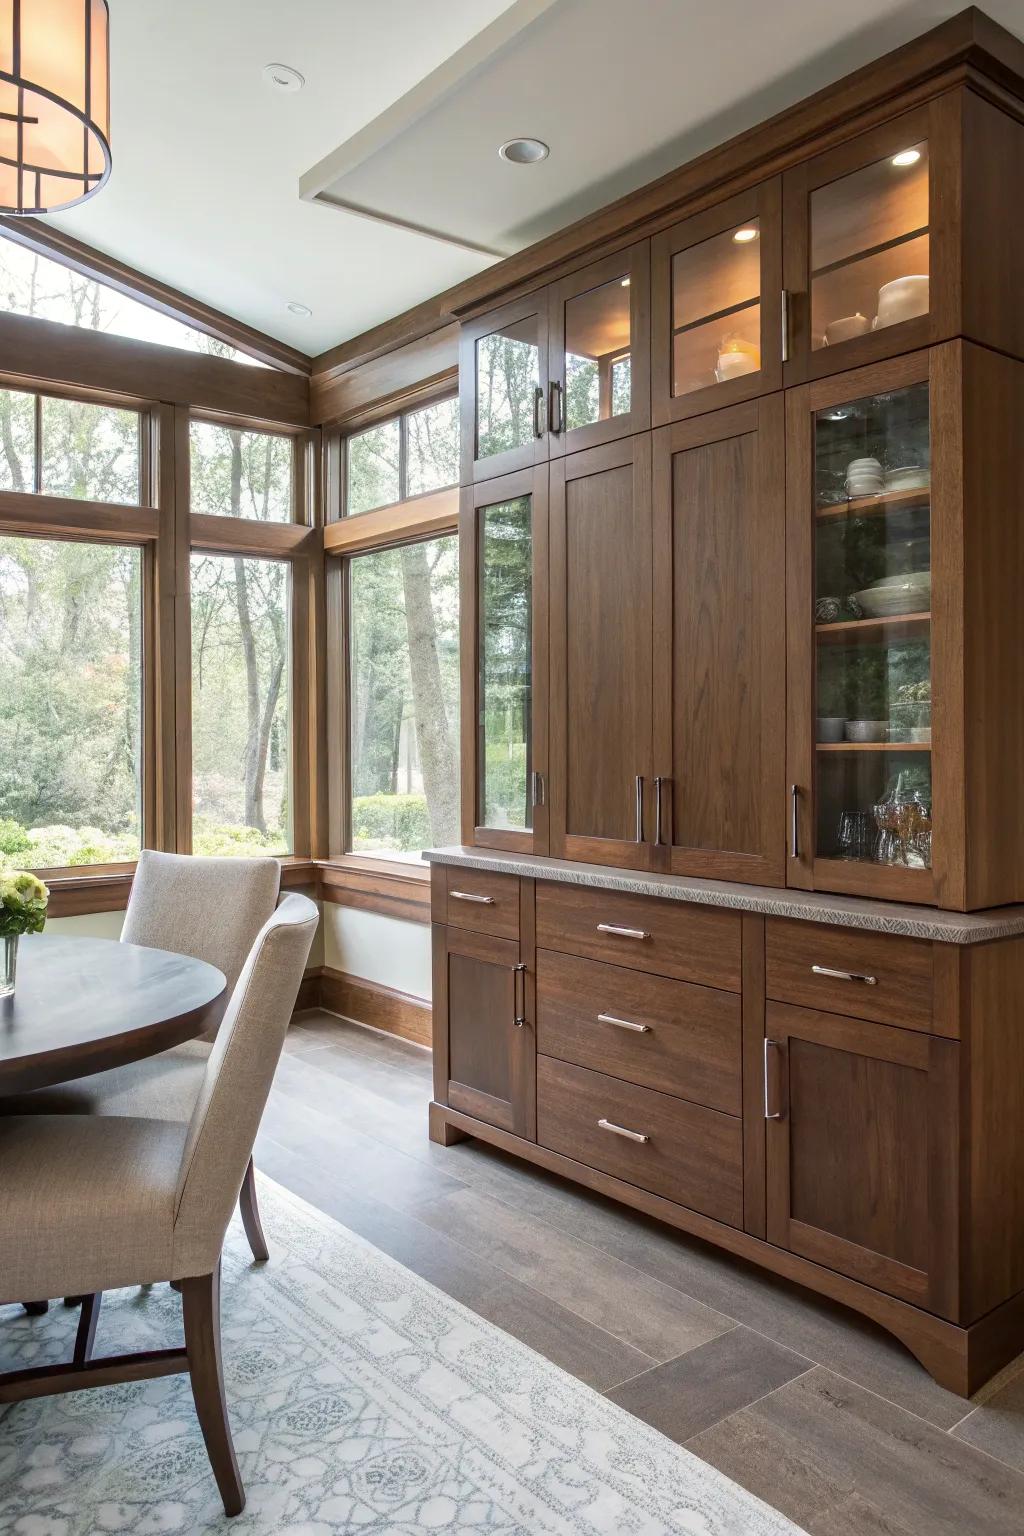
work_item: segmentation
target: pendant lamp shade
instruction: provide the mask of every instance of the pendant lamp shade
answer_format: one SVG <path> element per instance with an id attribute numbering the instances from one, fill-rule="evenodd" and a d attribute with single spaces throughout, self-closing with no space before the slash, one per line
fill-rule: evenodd
<path id="1" fill-rule="evenodd" d="M 109 177 L 111 166 L 109 138 L 109 22 L 107 0 L 0 0 L 0 211 L 9 214 L 37 214 L 67 208 L 95 194 Z"/>

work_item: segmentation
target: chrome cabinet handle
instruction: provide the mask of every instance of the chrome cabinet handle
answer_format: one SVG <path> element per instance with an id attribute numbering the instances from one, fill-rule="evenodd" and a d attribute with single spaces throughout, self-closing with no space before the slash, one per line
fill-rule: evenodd
<path id="1" fill-rule="evenodd" d="M 799 858 L 799 788 L 798 784 L 791 784 L 791 856 L 794 860 Z"/>
<path id="2" fill-rule="evenodd" d="M 604 1013 L 598 1013 L 598 1022 L 606 1023 L 625 1030 L 638 1033 L 652 1032 L 649 1025 L 628 1020 Z"/>
<path id="3" fill-rule="evenodd" d="M 644 843 L 644 829 L 643 825 L 644 817 L 644 777 L 637 774 L 635 781 L 635 814 L 636 818 L 635 839 L 636 843 Z"/>
<path id="4" fill-rule="evenodd" d="M 834 979 L 860 982 L 869 986 L 877 986 L 877 977 L 873 975 L 864 973 L 856 973 L 824 966 L 812 963 L 811 970 L 813 974 Z"/>
<path id="5" fill-rule="evenodd" d="M 525 963 L 519 963 L 514 966 L 514 1009 L 513 1028 L 522 1029 L 526 1023 L 525 1011 L 526 977 L 527 967 Z"/>
<path id="6" fill-rule="evenodd" d="M 542 806 L 545 802 L 545 783 L 543 774 L 534 770 L 531 774 L 531 798 L 533 806 Z"/>
<path id="7" fill-rule="evenodd" d="M 597 1123 L 598 1127 L 605 1130 L 638 1143 L 647 1144 L 650 1140 L 649 1136 L 618 1125 L 602 1117 Z"/>
<path id="8" fill-rule="evenodd" d="M 562 401 L 562 390 L 559 381 L 552 381 L 549 386 L 549 402 L 548 421 L 549 431 L 556 435 L 562 432 L 564 423 Z"/>
<path id="9" fill-rule="evenodd" d="M 663 814 L 662 809 L 662 790 L 666 779 L 661 776 L 656 776 L 654 781 L 656 798 L 655 813 L 655 845 L 659 847 L 662 843 Z"/>
<path id="10" fill-rule="evenodd" d="M 534 429 L 535 437 L 539 440 L 544 434 L 543 406 L 544 398 L 544 391 L 541 385 L 536 385 L 534 395 Z"/>
<path id="11" fill-rule="evenodd" d="M 597 923 L 597 931 L 605 934 L 644 941 L 650 939 L 650 933 L 642 930 L 604 923 Z"/>
<path id="12" fill-rule="evenodd" d="M 781 293 L 781 359 L 785 364 L 789 359 L 790 313 L 790 293 L 784 288 Z"/>
<path id="13" fill-rule="evenodd" d="M 769 1120 L 782 1120 L 782 1110 L 772 1111 L 770 1107 L 769 1072 L 769 1048 L 780 1049 L 779 1042 L 766 1037 L 764 1041 L 764 1071 L 763 1082 L 764 1104 L 764 1119 Z"/>
<path id="14" fill-rule="evenodd" d="M 454 899 L 474 903 L 492 905 L 496 899 L 490 896 L 456 890 L 449 890 L 448 894 L 450 899 Z"/>

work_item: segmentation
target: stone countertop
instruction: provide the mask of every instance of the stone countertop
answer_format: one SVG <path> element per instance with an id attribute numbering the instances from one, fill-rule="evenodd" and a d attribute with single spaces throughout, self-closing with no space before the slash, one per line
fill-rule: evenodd
<path id="1" fill-rule="evenodd" d="M 967 945 L 1024 934 L 1024 906 L 1016 905 L 969 914 L 884 901 L 626 870 L 486 849 L 455 846 L 425 851 L 423 858 L 429 862 L 676 900 L 953 944 Z"/>

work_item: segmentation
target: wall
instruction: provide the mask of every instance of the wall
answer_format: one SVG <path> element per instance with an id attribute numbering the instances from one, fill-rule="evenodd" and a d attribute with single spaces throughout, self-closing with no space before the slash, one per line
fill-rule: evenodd
<path id="1" fill-rule="evenodd" d="M 409 922 L 328 902 L 323 905 L 324 966 L 426 1000 L 431 999 L 431 932 L 429 924 Z"/>
<path id="2" fill-rule="evenodd" d="M 125 912 L 119 911 L 52 918 L 47 921 L 46 928 L 47 933 L 111 939 L 118 939 L 122 928 Z"/>

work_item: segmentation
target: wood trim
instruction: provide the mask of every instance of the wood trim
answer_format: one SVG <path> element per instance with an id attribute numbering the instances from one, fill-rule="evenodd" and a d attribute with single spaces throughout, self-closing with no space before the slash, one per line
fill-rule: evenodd
<path id="1" fill-rule="evenodd" d="M 5 373 L 17 377 L 32 387 L 45 388 L 47 381 L 129 396 L 142 401 L 157 400 L 240 415 L 262 422 L 304 427 L 309 423 L 309 379 L 299 374 L 256 368 L 233 360 L 193 353 L 155 343 L 136 341 L 31 317 L 0 313 L 0 352 Z"/>
<path id="2" fill-rule="evenodd" d="M 742 990 L 742 1063 L 743 1173 L 743 1225 L 746 1232 L 762 1239 L 766 1237 L 766 1154 L 763 1088 L 765 1021 L 765 918 L 759 914 L 743 913 L 741 920 Z"/>
<path id="3" fill-rule="evenodd" d="M 308 375 L 312 370 L 312 359 L 300 351 L 80 241 L 68 233 L 33 218 L 0 216 L 3 237 L 141 302 L 155 310 L 220 339 L 275 368 Z"/>
<path id="4" fill-rule="evenodd" d="M 323 901 L 351 907 L 413 922 L 426 923 L 430 922 L 430 879 L 426 867 L 406 870 L 388 868 L 383 860 L 374 867 L 372 861 L 349 863 L 345 857 L 336 861 L 317 864 L 320 897 Z"/>
<path id="5" fill-rule="evenodd" d="M 177 625 L 183 621 L 177 607 L 175 411 L 171 406 L 159 406 L 150 419 L 150 468 L 160 530 L 153 556 L 151 612 L 147 617 L 152 626 L 151 641 L 145 666 L 153 692 L 152 719 L 153 749 L 147 761 L 152 783 L 154 818 L 144 830 L 145 839 L 160 851 L 176 851 L 178 808 L 176 794 L 177 751 L 175 662 L 177 647 Z"/>
<path id="6" fill-rule="evenodd" d="M 294 523 L 274 523 L 209 514 L 191 513 L 189 520 L 189 543 L 193 549 L 214 553 L 284 559 L 307 556 L 321 543 L 320 531 Z"/>
<path id="7" fill-rule="evenodd" d="M 320 978 L 319 1006 L 328 1011 L 430 1048 L 432 1040 L 432 1011 L 430 1002 L 395 989 L 324 966 Z"/>
<path id="8" fill-rule="evenodd" d="M 324 528 L 323 540 L 325 551 L 332 555 L 351 555 L 408 541 L 456 531 L 458 526 L 459 492 L 457 487 L 451 487 L 387 507 L 330 522 Z"/>
<path id="9" fill-rule="evenodd" d="M 449 323 L 429 333 L 359 362 L 337 367 L 321 366 L 323 359 L 314 361 L 310 396 L 310 418 L 317 424 L 351 423 L 378 409 L 398 409 L 421 403 L 421 396 L 457 383 L 458 359 L 458 325 Z"/>
<path id="10" fill-rule="evenodd" d="M 102 874 L 79 874 L 55 877 L 48 871 L 39 871 L 50 892 L 47 919 L 54 919 L 122 910 L 126 909 L 134 875 L 134 865 L 119 872 Z"/>
<path id="11" fill-rule="evenodd" d="M 173 781 L 175 801 L 176 851 L 189 854 L 192 850 L 192 691 L 190 523 L 190 418 L 187 406 L 177 405 L 167 411 L 170 421 L 169 446 L 173 459 L 173 545 L 167 559 L 173 573 L 173 688 L 174 696 Z"/>
<path id="12" fill-rule="evenodd" d="M 23 534 L 40 537 L 93 539 L 128 544 L 156 541 L 159 531 L 159 515 L 154 507 L 83 501 L 40 494 L 0 490 L 0 534 Z"/>

